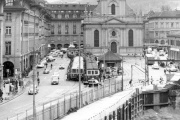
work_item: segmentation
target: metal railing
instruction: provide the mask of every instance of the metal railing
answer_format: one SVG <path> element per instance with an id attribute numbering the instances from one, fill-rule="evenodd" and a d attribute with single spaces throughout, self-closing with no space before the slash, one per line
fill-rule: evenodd
<path id="1" fill-rule="evenodd" d="M 64 97 L 57 100 L 46 103 L 40 106 L 36 106 L 36 120 L 53 120 L 59 118 L 61 118 L 65 116 L 78 109 L 79 107 L 79 97 L 81 97 L 81 107 L 83 107 L 94 102 L 103 98 L 111 95 L 121 91 L 121 81 L 111 80 L 109 80 L 108 84 L 105 84 L 101 86 L 95 87 L 93 87 L 87 91 L 81 91 L 81 92 L 80 96 L 78 91 L 64 95 Z M 33 120 L 33 110 L 26 110 L 25 112 L 21 113 L 16 116 L 11 118 L 7 118 L 6 120 Z"/>

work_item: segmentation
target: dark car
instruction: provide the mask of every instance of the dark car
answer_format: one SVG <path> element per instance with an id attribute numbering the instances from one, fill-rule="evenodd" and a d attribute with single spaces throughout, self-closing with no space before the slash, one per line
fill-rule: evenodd
<path id="1" fill-rule="evenodd" d="M 64 67 L 60 65 L 59 69 L 66 69 Z"/>
<path id="2" fill-rule="evenodd" d="M 97 86 L 102 85 L 97 79 L 91 78 L 93 79 L 88 80 L 89 87 L 93 86 Z"/>
<path id="3" fill-rule="evenodd" d="M 51 72 L 47 69 L 44 69 L 43 74 L 49 74 Z"/>
<path id="4" fill-rule="evenodd" d="M 87 81 L 83 81 L 84 86 L 85 85 L 89 85 L 89 82 Z"/>

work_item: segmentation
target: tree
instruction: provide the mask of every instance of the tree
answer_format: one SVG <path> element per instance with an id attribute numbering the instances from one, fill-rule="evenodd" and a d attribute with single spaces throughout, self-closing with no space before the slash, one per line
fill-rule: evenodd
<path id="1" fill-rule="evenodd" d="M 171 11 L 171 7 L 168 5 L 163 5 L 161 8 L 161 10 L 162 12 L 167 11 Z"/>

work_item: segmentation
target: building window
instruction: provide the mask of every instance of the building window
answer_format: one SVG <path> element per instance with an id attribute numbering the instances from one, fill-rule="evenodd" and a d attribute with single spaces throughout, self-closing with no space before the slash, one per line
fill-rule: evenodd
<path id="1" fill-rule="evenodd" d="M 65 29 L 65 34 L 68 34 L 68 29 L 69 27 L 67 23 L 66 22 Z"/>
<path id="2" fill-rule="evenodd" d="M 155 22 L 155 28 L 158 28 L 158 22 Z"/>
<path id="3" fill-rule="evenodd" d="M 12 27 L 8 26 L 6 28 L 6 35 L 11 35 L 11 28 Z"/>
<path id="4" fill-rule="evenodd" d="M 76 34 L 76 24 L 73 24 L 73 34 Z"/>
<path id="5" fill-rule="evenodd" d="M 171 25 L 172 29 L 174 27 L 174 23 L 172 21 Z"/>
<path id="6" fill-rule="evenodd" d="M 65 17 L 66 19 L 70 17 L 69 16 L 68 14 L 65 14 Z"/>
<path id="7" fill-rule="evenodd" d="M 12 13 L 7 13 L 6 16 L 6 21 L 11 21 L 12 19 Z"/>
<path id="8" fill-rule="evenodd" d="M 73 14 L 73 18 L 77 18 L 77 15 L 75 14 Z"/>
<path id="9" fill-rule="evenodd" d="M 174 45 L 174 40 L 171 40 L 170 43 L 170 45 Z"/>
<path id="10" fill-rule="evenodd" d="M 161 28 L 165 27 L 164 26 L 164 23 L 162 21 L 161 23 Z"/>
<path id="11" fill-rule="evenodd" d="M 99 32 L 100 31 L 96 30 L 94 32 L 94 47 L 99 47 Z"/>
<path id="12" fill-rule="evenodd" d="M 62 17 L 62 15 L 60 14 L 58 14 L 58 18 L 61 19 Z"/>
<path id="13" fill-rule="evenodd" d="M 51 34 L 54 34 L 54 25 L 52 25 L 51 28 Z"/>
<path id="14" fill-rule="evenodd" d="M 177 21 L 176 25 L 176 28 L 179 28 L 179 23 Z"/>
<path id="15" fill-rule="evenodd" d="M 114 31 L 112 31 L 112 36 L 116 36 L 116 32 Z"/>
<path id="16" fill-rule="evenodd" d="M 158 32 L 155 32 L 155 36 L 158 37 Z"/>
<path id="17" fill-rule="evenodd" d="M 169 22 L 166 23 L 166 28 L 169 28 Z"/>
<path id="18" fill-rule="evenodd" d="M 14 0 L 6 0 L 6 6 L 13 6 L 13 4 Z"/>
<path id="19" fill-rule="evenodd" d="M 5 42 L 5 55 L 11 55 L 11 42 L 9 41 L 7 42 Z"/>
<path id="20" fill-rule="evenodd" d="M 111 14 L 114 15 L 115 15 L 115 4 L 112 4 L 111 7 Z"/>
<path id="21" fill-rule="evenodd" d="M 133 46 L 133 30 L 129 30 L 128 35 L 129 33 L 128 37 L 129 35 L 129 46 Z"/>
<path id="22" fill-rule="evenodd" d="M 61 25 L 58 25 L 58 34 L 61 34 Z"/>

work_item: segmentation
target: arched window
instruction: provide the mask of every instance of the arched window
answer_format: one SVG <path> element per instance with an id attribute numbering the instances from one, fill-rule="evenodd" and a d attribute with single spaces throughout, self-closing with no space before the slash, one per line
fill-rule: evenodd
<path id="1" fill-rule="evenodd" d="M 115 4 L 112 4 L 111 7 L 111 14 L 114 15 L 115 15 Z"/>
<path id="2" fill-rule="evenodd" d="M 129 30 L 128 34 L 129 38 L 129 46 L 133 46 L 133 30 Z"/>
<path id="3" fill-rule="evenodd" d="M 99 47 L 99 32 L 100 31 L 96 30 L 94 32 L 94 47 Z"/>
<path id="4" fill-rule="evenodd" d="M 114 30 L 112 33 L 112 36 L 116 36 L 116 32 Z"/>
<path id="5" fill-rule="evenodd" d="M 117 53 L 117 46 L 116 42 L 112 42 L 111 45 L 111 50 L 113 53 Z"/>

